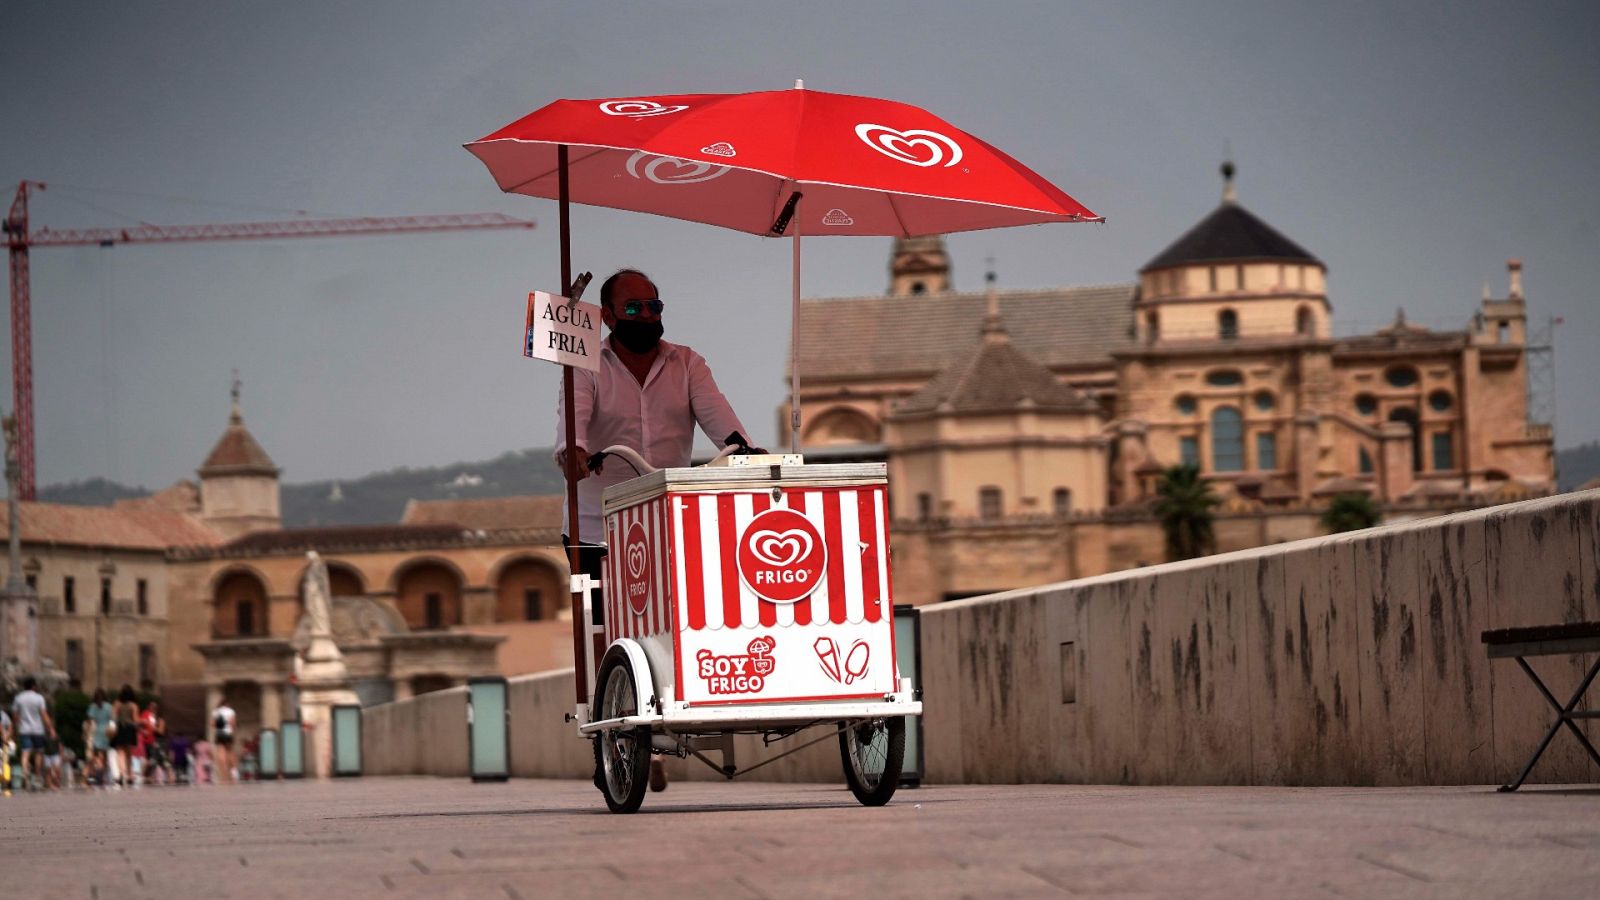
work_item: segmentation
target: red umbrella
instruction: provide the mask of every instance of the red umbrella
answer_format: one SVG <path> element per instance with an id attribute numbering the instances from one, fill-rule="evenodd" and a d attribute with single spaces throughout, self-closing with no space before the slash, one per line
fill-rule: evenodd
<path id="1" fill-rule="evenodd" d="M 485 164 L 503 191 L 560 200 L 562 294 L 571 292 L 568 202 L 638 211 L 722 226 L 754 234 L 794 237 L 791 321 L 791 451 L 799 452 L 800 411 L 797 350 L 801 235 L 926 235 L 1051 222 L 1098 222 L 1100 218 L 1033 171 L 987 143 L 914 106 L 886 100 L 805 90 L 799 81 L 794 89 L 740 94 L 701 94 L 556 101 L 465 147 Z M 572 571 L 578 572 L 576 484 L 568 481 Z M 576 662 L 583 659 L 581 617 L 573 616 Z M 573 408 L 571 368 L 564 372 L 565 409 Z M 586 701 L 585 673 L 577 666 L 577 700 Z M 569 417 L 567 443 L 576 443 Z"/>
<path id="2" fill-rule="evenodd" d="M 657 214 L 766 235 L 924 235 L 1049 222 L 1102 221 L 1099 217 L 1028 168 L 987 143 L 918 108 L 893 101 L 797 89 L 726 95 L 681 95 L 603 100 L 558 100 L 466 147 L 485 163 L 503 191 L 556 199 L 559 195 L 558 146 L 572 147 L 568 168 L 573 200 L 581 203 Z M 804 214 L 775 229 L 795 191 L 804 194 Z"/>

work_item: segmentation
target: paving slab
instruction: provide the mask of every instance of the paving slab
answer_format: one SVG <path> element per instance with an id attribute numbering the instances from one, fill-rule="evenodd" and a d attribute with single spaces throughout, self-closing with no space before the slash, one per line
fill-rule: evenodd
<path id="1" fill-rule="evenodd" d="M 347 780 L 0 797 L 0 896 L 21 898 L 328 897 L 482 897 L 523 900 L 539 897 L 893 898 L 900 897 L 1593 897 L 1600 880 L 1600 787 L 1529 788 L 1512 796 L 1491 787 L 1385 788 L 1123 787 L 1055 785 L 933 786 L 903 790 L 883 809 L 862 809 L 840 785 L 676 783 L 633 816 L 610 815 L 592 784 L 521 779 L 498 785 L 435 778 L 364 778 Z"/>

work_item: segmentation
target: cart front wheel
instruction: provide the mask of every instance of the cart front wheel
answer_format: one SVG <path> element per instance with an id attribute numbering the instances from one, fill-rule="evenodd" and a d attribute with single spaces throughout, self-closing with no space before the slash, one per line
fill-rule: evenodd
<path id="1" fill-rule="evenodd" d="M 905 734 L 905 721 L 902 716 L 866 722 L 845 722 L 839 739 L 845 777 L 851 791 L 859 802 L 866 806 L 881 806 L 887 803 L 897 789 L 903 765 Z"/>
<path id="2" fill-rule="evenodd" d="M 650 729 L 646 726 L 601 731 L 594 740 L 598 780 L 609 809 L 616 813 L 634 813 L 640 808 L 647 788 L 651 748 Z M 635 676 L 625 654 L 610 655 L 602 667 L 598 679 L 600 690 L 599 718 L 603 720 L 623 717 L 637 714 Z"/>

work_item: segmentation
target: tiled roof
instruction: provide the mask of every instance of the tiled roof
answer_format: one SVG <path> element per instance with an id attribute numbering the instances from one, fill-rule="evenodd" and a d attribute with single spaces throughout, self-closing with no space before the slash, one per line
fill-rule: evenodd
<path id="1" fill-rule="evenodd" d="M 507 497 L 453 500 L 412 500 L 408 502 L 401 519 L 402 524 L 448 523 L 476 530 L 491 530 L 559 527 L 562 520 L 562 508 L 565 498 L 561 495 L 526 495 Z"/>
<path id="2" fill-rule="evenodd" d="M 199 517 L 176 511 L 151 507 L 115 508 L 25 502 L 18 505 L 22 540 L 26 542 L 118 549 L 161 550 L 178 545 L 215 545 L 223 542 L 223 537 L 204 524 Z M 0 505 L 0 520 L 9 539 L 10 525 L 8 510 Z"/>
<path id="3" fill-rule="evenodd" d="M 285 553 L 312 550 L 326 551 L 364 549 L 393 546 L 431 546 L 459 544 L 470 539 L 470 530 L 457 523 L 342 526 L 267 530 L 248 533 L 229 542 L 221 549 L 227 553 Z"/>
<path id="4" fill-rule="evenodd" d="M 162 509 L 166 510 L 198 513 L 202 507 L 198 485 L 191 481 L 185 479 L 176 482 L 164 489 L 146 497 L 120 499 L 113 502 L 113 509 Z"/>
<path id="5" fill-rule="evenodd" d="M 800 312 L 799 360 L 802 379 L 898 376 L 931 377 L 946 366 L 951 354 L 969 346 L 985 320 L 985 294 L 953 292 L 910 297 L 881 295 L 849 298 L 803 299 Z M 1112 365 L 1110 352 L 1131 342 L 1133 284 L 999 292 L 1000 313 L 1019 351 L 1048 368 Z"/>
<path id="6" fill-rule="evenodd" d="M 230 422 L 224 433 L 212 450 L 199 470 L 200 476 L 259 474 L 276 476 L 279 472 L 274 463 L 244 425 L 238 406 L 235 405 L 230 416 Z"/>
<path id="7" fill-rule="evenodd" d="M 1050 371 L 1017 349 L 1003 328 L 997 326 L 984 329 L 986 333 L 921 389 L 895 406 L 896 414 L 914 414 L 946 409 L 957 412 L 1009 410 L 1026 403 L 1039 410 L 1099 411 L 1097 405 L 1079 392 L 1057 380 Z"/>
<path id="8" fill-rule="evenodd" d="M 1142 268 L 1141 272 L 1168 267 L 1195 263 L 1270 260 L 1300 261 L 1321 264 L 1310 253 L 1237 203 L 1225 202 L 1175 241 Z"/>

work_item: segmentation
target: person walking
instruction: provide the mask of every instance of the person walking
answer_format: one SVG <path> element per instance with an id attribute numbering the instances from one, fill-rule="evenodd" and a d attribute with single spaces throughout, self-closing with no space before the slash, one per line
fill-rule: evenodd
<path id="1" fill-rule="evenodd" d="M 133 786 L 133 751 L 138 742 L 138 708 L 135 694 L 130 684 L 124 684 L 112 706 L 115 728 L 111 743 L 119 769 L 116 782 L 119 786 Z"/>
<path id="2" fill-rule="evenodd" d="M 42 789 L 46 779 L 44 760 L 47 738 L 54 735 L 54 725 L 48 709 L 48 702 L 36 689 L 37 682 L 31 675 L 23 681 L 23 690 L 13 698 L 12 711 L 16 731 L 25 788 L 29 790 Z M 36 789 L 34 779 L 37 775 L 40 783 Z"/>
<path id="3" fill-rule="evenodd" d="M 109 787 L 109 781 L 107 769 L 114 719 L 113 709 L 103 688 L 96 688 L 85 718 L 86 727 L 90 729 L 89 739 L 86 743 L 86 772 L 92 773 L 96 784 L 102 787 Z"/>
<path id="4" fill-rule="evenodd" d="M 213 729 L 214 733 L 213 750 L 214 783 L 229 783 L 233 781 L 233 771 L 235 764 L 234 743 L 236 719 L 236 711 L 224 701 L 213 713 Z"/>
<path id="5" fill-rule="evenodd" d="M 150 700 L 139 720 L 140 739 L 144 757 L 144 777 L 147 782 L 164 783 L 170 780 L 166 749 L 166 724 L 160 713 L 158 701 Z"/>

